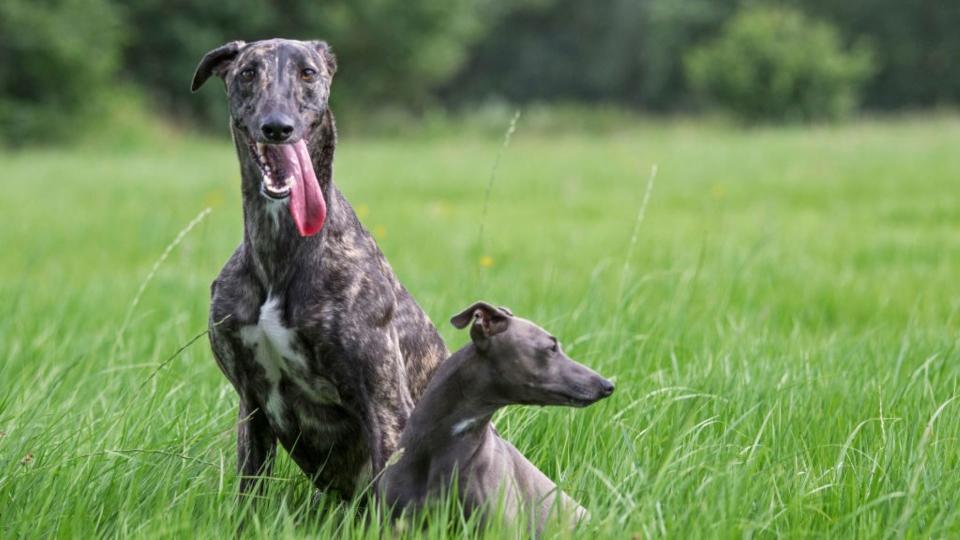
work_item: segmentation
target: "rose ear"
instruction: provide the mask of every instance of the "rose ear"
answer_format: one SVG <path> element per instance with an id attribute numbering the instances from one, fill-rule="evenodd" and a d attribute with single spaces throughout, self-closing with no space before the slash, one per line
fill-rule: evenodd
<path id="1" fill-rule="evenodd" d="M 320 40 L 316 40 L 309 42 L 320 54 L 326 66 L 328 72 L 331 77 L 334 75 L 337 69 L 337 61 L 331 47 L 327 42 Z"/>
<path id="2" fill-rule="evenodd" d="M 192 80 L 191 91 L 195 92 L 214 74 L 222 78 L 225 74 L 227 69 L 245 44 L 243 41 L 232 41 L 214 49 L 206 53 L 199 63 Z"/>
<path id="3" fill-rule="evenodd" d="M 473 319 L 475 311 L 482 302 L 477 302 L 450 318 L 450 321 L 453 326 L 458 329 L 462 329 L 467 327 Z"/>
<path id="4" fill-rule="evenodd" d="M 512 314 L 509 310 L 498 308 L 486 302 L 478 301 L 451 318 L 451 323 L 458 329 L 465 328 L 472 320 L 471 337 L 475 342 L 491 337 L 504 331 L 508 328 Z"/>

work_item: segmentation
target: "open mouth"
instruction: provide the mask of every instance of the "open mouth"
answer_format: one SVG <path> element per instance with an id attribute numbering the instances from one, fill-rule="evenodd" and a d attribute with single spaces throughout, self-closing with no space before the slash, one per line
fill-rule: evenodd
<path id="1" fill-rule="evenodd" d="M 283 152 L 278 147 L 279 145 L 271 145 L 255 142 L 251 144 L 251 153 L 260 170 L 262 177 L 261 192 L 267 197 L 280 200 L 288 198 L 295 180 L 290 170 L 290 163 L 286 160 Z"/>
<path id="2" fill-rule="evenodd" d="M 250 152 L 261 174 L 261 194 L 273 200 L 282 200 L 287 202 L 288 209 L 300 235 L 304 237 L 311 236 L 319 232 L 325 223 L 327 208 L 306 142 L 302 139 L 293 143 L 281 144 L 266 144 L 258 142 L 250 142 Z"/>

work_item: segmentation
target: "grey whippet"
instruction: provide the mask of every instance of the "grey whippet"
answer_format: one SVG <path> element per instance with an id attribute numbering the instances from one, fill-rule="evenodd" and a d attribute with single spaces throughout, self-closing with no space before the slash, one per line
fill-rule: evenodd
<path id="1" fill-rule="evenodd" d="M 336 61 L 326 42 L 275 39 L 250 43 L 235 41 L 210 51 L 200 61 L 191 85 L 195 91 L 213 74 L 225 80 L 232 134 L 240 164 L 244 239 L 211 286 L 210 342 L 219 367 L 240 395 L 237 446 L 241 493 L 248 490 L 257 475 L 268 474 L 278 441 L 319 489 L 331 488 L 349 496 L 370 472 L 377 474 L 395 449 L 412 407 L 447 350 L 434 326 L 397 279 L 383 255 L 332 180 L 336 137 L 334 117 L 327 105 Z"/>
<path id="2" fill-rule="evenodd" d="M 408 508 L 420 508 L 431 498 L 445 492 L 455 479 L 458 495 L 466 512 L 488 512 L 502 502 L 505 516 L 512 518 L 523 512 L 530 516 L 537 531 L 541 531 L 552 511 L 570 524 L 588 515 L 582 507 L 565 494 L 511 444 L 499 436 L 491 425 L 491 416 L 499 409 L 510 404 L 586 406 L 612 394 L 613 383 L 565 355 L 556 338 L 530 321 L 513 316 L 508 309 L 477 302 L 450 320 L 455 327 L 463 328 L 473 321 L 470 333 L 472 341 L 455 353 L 440 366 L 414 410 L 402 435 L 398 452 L 384 471 L 378 485 L 378 491 L 383 501 L 397 514 Z"/>

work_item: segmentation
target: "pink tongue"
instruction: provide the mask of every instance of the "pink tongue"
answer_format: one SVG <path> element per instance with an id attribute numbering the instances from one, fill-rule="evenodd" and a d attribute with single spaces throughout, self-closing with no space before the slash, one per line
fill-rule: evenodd
<path id="1" fill-rule="evenodd" d="M 289 199 L 289 210 L 301 236 L 305 237 L 314 235 L 320 231 L 324 224 L 326 216 L 326 207 L 305 141 L 302 140 L 294 144 L 278 145 L 291 169 L 290 174 L 294 178 Z"/>

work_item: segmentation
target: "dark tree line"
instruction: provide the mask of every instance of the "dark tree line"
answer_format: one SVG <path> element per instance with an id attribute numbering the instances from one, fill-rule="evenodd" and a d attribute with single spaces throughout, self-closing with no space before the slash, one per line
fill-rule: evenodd
<path id="1" fill-rule="evenodd" d="M 221 88 L 209 84 L 198 96 L 189 93 L 189 81 L 198 60 L 205 52 L 225 42 L 238 39 L 251 41 L 270 37 L 323 38 L 332 44 L 341 61 L 335 97 L 340 107 L 370 107 L 370 103 L 380 105 L 425 106 L 432 90 L 461 64 L 468 45 L 481 34 L 482 11 L 469 0 L 136 0 L 1 0 L 0 5 L 0 139 L 15 143 L 33 139 L 47 140 L 68 136 L 108 105 L 118 87 L 134 88 L 148 99 L 153 108 L 171 118 L 201 126 L 222 126 L 225 114 Z"/>
<path id="2" fill-rule="evenodd" d="M 861 95 L 864 105 L 877 110 L 960 103 L 960 2 L 945 0 L 780 0 L 269 0 L 3 0 L 0 4 L 0 138 L 10 140 L 66 133 L 107 103 L 116 87 L 134 88 L 165 115 L 201 126 L 223 121 L 223 106 L 215 84 L 192 97 L 186 87 L 197 59 L 207 50 L 228 40 L 281 36 L 328 39 L 341 59 L 335 96 L 339 108 L 369 109 L 392 105 L 415 109 L 441 104 L 460 106 L 486 100 L 529 102 L 569 101 L 614 104 L 657 111 L 685 110 L 702 106 L 704 85 L 692 83 L 691 57 L 696 50 L 729 34 L 734 16 L 764 6 L 802 15 L 811 28 L 825 28 L 837 37 L 839 56 L 853 49 L 871 52 L 869 72 L 849 95 Z"/>
<path id="3" fill-rule="evenodd" d="M 684 58 L 695 48 L 716 38 L 730 18 L 742 10 L 763 6 L 791 8 L 834 27 L 846 45 L 863 44 L 872 49 L 874 71 L 862 90 L 865 105 L 876 110 L 960 103 L 960 2 L 945 0 L 787 0 L 783 1 L 715 0 L 542 0 L 525 2 L 496 21 L 473 48 L 463 68 L 442 89 L 449 100 L 469 100 L 493 96 L 512 101 L 548 101 L 557 99 L 620 103 L 656 110 L 674 110 L 691 105 L 691 86 L 684 68 Z"/>
<path id="4" fill-rule="evenodd" d="M 197 61 L 204 52 L 222 43 L 236 39 L 250 41 L 279 36 L 302 39 L 326 39 L 340 58 L 336 98 L 348 107 L 365 103 L 422 104 L 432 87 L 446 78 L 462 61 L 466 46 L 478 30 L 478 19 L 466 0 L 370 0 L 361 2 L 349 0 L 233 0 L 226 2 L 219 0 L 140 0 L 125 10 L 130 27 L 137 29 L 137 34 L 124 49 L 123 74 L 144 87 L 165 107 L 178 114 L 197 115 L 202 120 L 218 117 L 217 113 L 223 108 L 222 91 L 214 85 L 204 91 L 198 100 L 184 92 Z"/>

